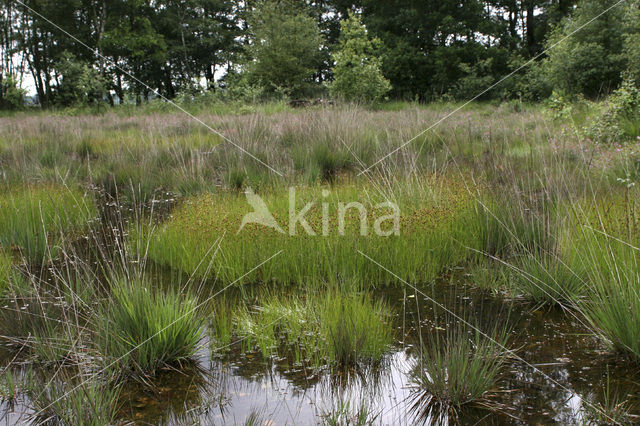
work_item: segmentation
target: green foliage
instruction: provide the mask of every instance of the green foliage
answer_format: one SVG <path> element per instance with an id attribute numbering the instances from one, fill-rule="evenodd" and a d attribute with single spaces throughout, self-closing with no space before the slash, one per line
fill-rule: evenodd
<path id="1" fill-rule="evenodd" d="M 152 374 L 160 367 L 185 360 L 194 354 L 201 339 L 205 321 L 197 308 L 196 300 L 175 290 L 162 290 L 151 287 L 148 283 L 136 280 L 132 281 L 120 280 L 112 284 L 112 298 L 105 303 L 98 318 L 99 323 L 98 352 L 102 355 L 106 366 L 115 363 L 114 371 L 134 371 L 139 374 Z"/>
<path id="2" fill-rule="evenodd" d="M 49 424 L 99 426 L 115 423 L 118 410 L 118 399 L 120 392 L 120 388 L 99 378 L 80 377 L 80 383 L 66 374 L 60 374 L 64 377 L 54 379 L 50 381 L 33 377 L 27 385 L 27 394 L 32 402 L 35 409 L 37 422 L 43 424 Z"/>
<path id="3" fill-rule="evenodd" d="M 371 38 L 358 15 L 350 13 L 349 18 L 341 22 L 341 33 L 337 50 L 332 56 L 335 63 L 334 72 L 334 80 L 329 87 L 333 96 L 349 101 L 364 102 L 374 102 L 379 100 L 392 88 L 389 82 L 383 75 L 381 69 L 381 61 L 378 55 L 380 40 L 376 38 Z"/>
<path id="4" fill-rule="evenodd" d="M 584 268 L 590 285 L 587 299 L 580 305 L 580 309 L 598 335 L 614 349 L 636 360 L 640 360 L 640 296 L 638 292 L 638 284 L 640 280 L 640 254 L 636 247 L 627 245 L 626 241 L 618 240 L 614 234 L 610 236 L 604 235 L 601 230 L 587 226 L 581 226 L 574 231 L 572 242 L 576 253 L 574 262 Z"/>
<path id="5" fill-rule="evenodd" d="M 622 6 L 614 8 L 591 23 L 590 21 L 602 13 L 603 9 L 613 6 L 616 1 L 585 0 L 580 2 L 571 16 L 566 18 L 552 33 L 547 43 L 549 49 L 546 69 L 553 88 L 572 95 L 581 94 L 593 98 L 610 93 L 621 82 L 620 75 L 625 63 L 622 53 L 625 34 L 624 17 L 625 10 Z M 588 23 L 589 28 L 585 30 L 577 30 Z"/>
<path id="6" fill-rule="evenodd" d="M 8 109 L 15 110 L 24 108 L 24 98 L 26 94 L 26 90 L 18 86 L 18 82 L 11 76 L 5 77 L 0 73 L 0 109 Z"/>
<path id="7" fill-rule="evenodd" d="M 310 362 L 314 366 L 319 367 L 326 363 L 336 367 L 345 367 L 354 366 L 362 363 L 379 361 L 390 345 L 392 332 L 389 309 L 382 301 L 374 301 L 369 294 L 339 287 L 333 287 L 315 294 L 310 290 L 304 299 L 292 297 L 286 298 L 272 298 L 257 307 L 257 313 L 243 312 L 238 321 L 238 333 L 247 337 L 246 344 L 249 348 L 257 346 L 266 357 L 279 350 L 283 334 L 288 347 L 293 349 L 295 359 L 302 363 Z"/>
<path id="8" fill-rule="evenodd" d="M 514 261 L 507 285 L 508 292 L 516 296 L 522 296 L 531 301 L 553 305 L 567 303 L 571 306 L 577 302 L 579 298 L 585 294 L 586 283 L 580 272 L 565 264 L 556 256 L 548 255 L 537 257 L 529 255 Z"/>
<path id="9" fill-rule="evenodd" d="M 470 212 L 475 212 L 474 203 L 457 179 L 433 177 L 433 185 L 440 185 L 435 189 L 422 189 L 417 185 L 407 184 L 400 205 L 400 235 L 378 235 L 373 228 L 375 220 L 393 213 L 390 207 L 374 207 L 388 200 L 374 188 L 367 185 L 338 185 L 333 188 L 328 200 L 330 221 L 327 236 L 322 236 L 323 226 L 321 199 L 323 187 L 315 186 L 296 188 L 296 212 L 311 201 L 315 203 L 305 217 L 316 236 L 307 235 L 298 223 L 296 235 L 288 235 L 289 195 L 287 191 L 264 190 L 260 194 L 276 220 L 284 230 L 282 234 L 273 229 L 251 224 L 238 232 L 244 214 L 252 211 L 246 200 L 245 194 L 205 194 L 192 198 L 174 212 L 171 218 L 156 233 L 150 234 L 149 257 L 158 263 L 192 274 L 204 275 L 207 263 L 212 262 L 211 274 L 224 281 L 233 281 L 269 256 L 282 251 L 276 261 L 245 277 L 243 281 L 275 281 L 283 284 L 294 282 L 302 284 L 331 280 L 337 277 L 354 276 L 366 283 L 387 283 L 395 281 L 393 277 L 359 254 L 356 248 L 374 258 L 385 258 L 395 265 L 395 272 L 404 279 L 432 279 L 448 268 L 458 264 L 473 254 L 467 247 L 478 247 L 481 232 L 485 229 L 483 218 Z M 360 236 L 360 217 L 354 208 L 346 213 L 344 235 L 338 234 L 338 202 L 348 203 L 354 201 L 361 202 L 367 209 L 368 236 Z M 223 240 L 220 247 L 221 256 L 211 259 L 207 255 L 225 232 L 233 232 L 237 237 Z M 394 221 L 389 219 L 382 223 L 381 230 L 388 232 L 393 229 Z"/>
<path id="10" fill-rule="evenodd" d="M 505 349 L 508 339 L 508 334 L 504 328 L 496 328 L 488 333 L 482 333 L 479 329 L 471 330 L 459 324 L 448 328 L 445 338 L 438 333 L 428 340 L 428 345 L 423 348 L 423 355 L 412 370 L 412 378 L 417 388 L 416 397 L 417 401 L 416 406 L 425 414 L 433 414 L 432 409 L 437 408 L 441 413 L 454 412 L 465 404 L 480 402 L 486 398 L 503 372 L 509 353 Z"/>
<path id="11" fill-rule="evenodd" d="M 306 14 L 304 10 L 286 2 L 262 1 L 253 14 L 250 23 L 253 41 L 249 48 L 249 54 L 252 60 L 248 65 L 249 80 L 253 83 L 262 86 L 266 92 L 273 94 L 280 94 L 295 98 L 307 95 L 314 86 L 313 75 L 319 67 L 321 58 L 322 37 L 316 21 Z"/>
<path id="12" fill-rule="evenodd" d="M 7 254 L 0 250 L 0 296 L 3 295 L 6 290 L 9 286 L 13 275 L 12 266 L 13 268 L 13 261 L 11 257 Z"/>
<path id="13" fill-rule="evenodd" d="M 58 91 L 56 101 L 63 106 L 80 106 L 89 104 L 102 102 L 102 96 L 105 90 L 105 81 L 101 74 L 89 64 L 77 60 L 75 56 L 68 52 L 64 52 L 57 66 L 61 76 L 61 82 Z"/>
<path id="14" fill-rule="evenodd" d="M 54 257 L 59 253 L 59 246 L 64 237 L 69 238 L 86 228 L 90 219 L 95 215 L 96 209 L 93 199 L 78 190 L 55 185 L 42 185 L 38 186 L 26 186 L 11 188 L 0 197 L 0 245 L 7 249 L 13 249 L 18 250 L 29 260 L 36 263 L 45 261 L 49 254 Z"/>
<path id="15" fill-rule="evenodd" d="M 585 132 L 588 137 L 595 142 L 608 144 L 625 142 L 634 139 L 640 135 L 640 90 L 631 78 L 627 78 L 621 85 L 609 98 L 606 102 L 600 105 L 595 108 L 596 112 L 593 121 L 585 127 Z"/>

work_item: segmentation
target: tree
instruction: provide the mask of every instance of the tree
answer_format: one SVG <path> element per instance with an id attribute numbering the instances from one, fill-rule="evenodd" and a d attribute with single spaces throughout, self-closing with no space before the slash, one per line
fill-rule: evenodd
<path id="1" fill-rule="evenodd" d="M 150 94 L 150 87 L 170 95 L 166 82 L 166 76 L 164 68 L 166 64 L 167 47 L 163 36 L 157 32 L 153 25 L 155 16 L 151 7 L 143 0 L 112 0 L 109 4 L 104 33 L 101 38 L 98 46 L 108 60 L 105 66 L 105 73 L 109 75 L 110 89 L 114 89 L 120 101 L 124 100 L 126 87 L 135 95 L 138 104 Z"/>
<path id="2" fill-rule="evenodd" d="M 625 40 L 625 8 L 621 6 L 614 7 L 596 20 L 591 21 L 606 9 L 616 4 L 615 0 L 584 0 L 578 4 L 573 14 L 564 19 L 548 40 L 548 58 L 545 65 L 551 86 L 569 95 L 581 94 L 593 98 L 610 93 L 618 87 L 621 81 L 621 72 L 625 69 L 626 61 L 622 54 Z M 589 29 L 577 30 L 588 23 Z"/>
<path id="3" fill-rule="evenodd" d="M 381 69 L 381 59 L 376 55 L 381 41 L 376 38 L 370 38 L 365 27 L 361 22 L 359 16 L 349 12 L 349 18 L 341 22 L 341 32 L 337 51 L 332 55 L 335 62 L 334 75 L 335 80 L 329 85 L 332 95 L 348 101 L 357 101 L 372 102 L 377 101 L 392 88 L 390 83 L 383 75 Z"/>
<path id="4" fill-rule="evenodd" d="M 57 72 L 60 73 L 59 84 L 55 98 L 57 104 L 64 106 L 95 104 L 101 102 L 105 91 L 105 86 L 104 81 L 99 71 L 93 68 L 92 64 L 80 61 L 71 53 L 66 52 L 62 55 L 60 63 L 56 65 Z"/>
<path id="5" fill-rule="evenodd" d="M 262 2 L 253 13 L 249 23 L 252 37 L 248 50 L 251 61 L 246 68 L 252 83 L 261 85 L 269 93 L 280 91 L 294 98 L 306 96 L 310 94 L 314 86 L 318 86 L 313 77 L 321 62 L 321 51 L 323 40 L 316 21 L 301 8 L 287 1 L 280 2 L 267 0 Z"/>

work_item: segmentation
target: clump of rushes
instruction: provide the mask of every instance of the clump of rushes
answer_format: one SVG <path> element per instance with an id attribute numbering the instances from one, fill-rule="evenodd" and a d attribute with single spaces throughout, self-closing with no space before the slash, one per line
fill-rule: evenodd
<path id="1" fill-rule="evenodd" d="M 56 185 L 51 184 L 36 186 L 20 186 L 7 189 L 0 198 L 0 245 L 6 249 L 17 250 L 28 260 L 32 262 L 43 262 L 49 253 L 55 258 L 59 250 L 58 246 L 62 240 L 62 235 L 68 236 L 79 231 L 86 226 L 90 218 L 95 216 L 96 208 L 92 199 L 78 190 Z"/>
<path id="2" fill-rule="evenodd" d="M 610 238 L 598 235 L 590 231 L 585 232 L 591 232 L 590 237 L 582 239 L 580 248 L 588 274 L 589 286 L 588 298 L 579 306 L 581 311 L 599 336 L 614 349 L 636 360 L 640 359 L 640 251 L 636 248 Z"/>
<path id="3" fill-rule="evenodd" d="M 551 305 L 560 304 L 575 304 L 584 293 L 586 284 L 580 272 L 563 263 L 560 259 L 551 255 L 534 256 L 530 255 L 525 255 L 513 266 L 510 283 L 511 292 L 522 296 L 535 302 L 543 303 Z"/>
<path id="4" fill-rule="evenodd" d="M 546 251 L 552 251 L 554 247 L 555 208 L 550 201 L 537 201 L 526 200 L 520 195 L 509 195 L 508 193 L 498 200 L 487 200 L 480 205 L 476 213 L 482 222 L 482 239 L 484 243 L 483 251 L 488 255 L 505 258 L 515 254 L 539 254 Z"/>
<path id="5" fill-rule="evenodd" d="M 97 321 L 101 321 L 98 351 L 102 354 L 107 365 L 114 363 L 122 369 L 132 371 L 139 374 L 152 374 L 160 367 L 185 360 L 195 353 L 201 339 L 205 321 L 197 308 L 196 300 L 175 290 L 158 290 L 139 280 L 130 281 L 121 280 L 112 283 L 112 298 L 106 302 Z"/>
<path id="6" fill-rule="evenodd" d="M 304 299 L 290 297 L 285 299 L 273 297 L 257 307 L 255 313 L 244 311 L 238 318 L 238 334 L 248 337 L 245 341 L 248 348 L 258 347 L 265 356 L 269 356 L 281 349 L 291 350 L 295 363 L 308 363 L 317 367 L 326 364 L 336 367 L 345 367 L 354 366 L 360 363 L 379 361 L 390 345 L 392 336 L 392 331 L 389 308 L 382 302 L 372 300 L 369 294 L 350 290 L 331 289 L 318 294 L 310 294 Z"/>
<path id="7" fill-rule="evenodd" d="M 481 262 L 473 266 L 471 273 L 473 281 L 480 287 L 511 297 L 523 298 L 538 303 L 552 305 L 567 305 L 574 306 L 585 293 L 587 284 L 582 273 L 573 265 L 569 266 L 556 256 L 546 254 L 541 256 L 523 255 L 503 263 L 498 261 Z"/>
<path id="8" fill-rule="evenodd" d="M 508 338 L 506 329 L 496 328 L 485 335 L 476 329 L 470 330 L 466 327 L 459 325 L 448 329 L 445 336 L 438 334 L 432 336 L 422 351 L 422 359 L 418 359 L 410 375 L 416 388 L 414 410 L 417 416 L 425 418 L 436 414 L 441 416 L 456 415 L 458 410 L 464 405 L 473 404 L 485 406 L 491 390 L 495 388 L 496 383 L 503 371 L 509 355 L 505 348 Z"/>
<path id="9" fill-rule="evenodd" d="M 345 294 L 330 291 L 321 297 L 318 303 L 318 319 L 322 339 L 328 346 L 327 354 L 330 362 L 343 366 L 353 365 L 362 360 L 378 361 L 391 342 L 391 325 L 389 312 L 381 301 L 375 302 L 366 294 L 359 293 Z"/>

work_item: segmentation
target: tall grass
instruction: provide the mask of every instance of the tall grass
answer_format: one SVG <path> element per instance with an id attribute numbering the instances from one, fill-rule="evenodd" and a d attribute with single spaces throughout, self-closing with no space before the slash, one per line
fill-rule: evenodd
<path id="1" fill-rule="evenodd" d="M 0 252 L 0 296 L 2 296 L 9 286 L 11 280 L 13 275 L 13 270 L 12 272 L 13 265 L 13 261 L 11 257 L 7 254 L 1 251 Z"/>
<path id="2" fill-rule="evenodd" d="M 582 312 L 598 335 L 613 348 L 631 357 L 636 360 L 640 360 L 640 270 L 639 266 L 640 254 L 639 249 L 588 229 L 584 231 L 587 238 L 581 238 L 580 250 L 585 260 L 589 282 L 589 296 L 580 307 Z"/>
<path id="3" fill-rule="evenodd" d="M 34 421 L 39 424 L 88 425 L 97 425 L 115 424 L 118 410 L 118 400 L 120 388 L 102 380 L 88 377 L 81 377 L 78 384 L 78 380 L 64 375 L 60 378 L 49 382 L 44 379 L 33 378 L 28 385 L 27 392 L 35 410 Z"/>
<path id="4" fill-rule="evenodd" d="M 432 335 L 422 350 L 422 354 L 412 371 L 412 379 L 416 387 L 414 410 L 421 416 L 456 414 L 461 407 L 471 403 L 487 405 L 489 394 L 496 389 L 496 382 L 503 373 L 509 354 L 505 349 L 508 335 L 505 328 L 496 327 L 486 335 L 477 329 L 472 330 L 462 325 L 455 325 L 446 331 L 445 337 L 439 334 Z"/>
<path id="5" fill-rule="evenodd" d="M 7 249 L 20 251 L 25 258 L 32 262 L 42 262 L 50 253 L 53 258 L 59 253 L 59 245 L 63 237 L 78 236 L 81 231 L 86 230 L 88 222 L 96 214 L 96 208 L 92 199 L 77 189 L 72 189 L 57 185 L 34 185 L 9 188 L 0 198 L 0 245 Z"/>
<path id="6" fill-rule="evenodd" d="M 115 362 L 117 366 L 116 370 L 131 371 L 142 375 L 153 373 L 160 367 L 186 360 L 195 353 L 201 340 L 204 324 L 204 320 L 194 299 L 175 290 L 161 290 L 141 281 L 128 281 L 123 279 L 112 283 L 112 299 L 106 302 L 99 313 L 98 340 L 98 351 L 104 358 L 104 362 L 108 365 Z"/>

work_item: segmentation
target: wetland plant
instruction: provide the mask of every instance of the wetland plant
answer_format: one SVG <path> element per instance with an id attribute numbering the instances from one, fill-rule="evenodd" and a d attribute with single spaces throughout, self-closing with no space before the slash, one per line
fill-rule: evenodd
<path id="1" fill-rule="evenodd" d="M 505 347 L 507 343 L 507 333 L 505 329 L 494 328 L 492 332 L 485 334 L 476 329 L 470 330 L 463 326 L 459 325 L 446 330 L 446 335 L 436 334 L 429 339 L 422 351 L 422 356 L 416 363 L 411 373 L 411 378 L 416 388 L 414 410 L 420 418 L 436 414 L 444 416 L 455 415 L 460 408 L 468 404 L 484 406 L 502 373 L 509 355 Z"/>
<path id="2" fill-rule="evenodd" d="M 172 289 L 163 290 L 157 289 L 145 282 L 138 280 L 129 281 L 122 279 L 112 283 L 112 299 L 105 303 L 100 313 L 99 338 L 99 351 L 108 365 L 114 364 L 141 374 L 153 374 L 157 368 L 185 360 L 195 353 L 201 339 L 205 323 L 203 315 L 197 308 L 196 299 Z"/>
<path id="3" fill-rule="evenodd" d="M 565 304 L 574 305 L 584 293 L 586 284 L 580 273 L 565 264 L 555 256 L 549 255 L 536 256 L 530 255 L 525 255 L 516 261 L 512 268 L 508 285 L 511 293 L 518 294 L 534 302 L 552 305 L 561 305 Z"/>
<path id="4" fill-rule="evenodd" d="M 35 412 L 32 416 L 35 423 L 46 425 L 75 425 L 100 426 L 116 423 L 116 417 L 118 410 L 118 399 L 120 391 L 119 386 L 104 382 L 100 379 L 86 377 L 72 378 L 63 376 L 62 378 L 48 379 L 33 378 L 27 386 L 27 394 L 32 403 Z"/>
<path id="5" fill-rule="evenodd" d="M 59 244 L 64 236 L 76 233 L 86 227 L 90 218 L 95 216 L 96 208 L 92 199 L 78 190 L 58 185 L 49 184 L 37 186 L 19 186 L 8 189 L 0 198 L 0 245 L 6 249 L 19 250 L 28 261 L 36 263 L 43 263 L 48 256 L 54 257 L 59 253 Z"/>
<path id="6" fill-rule="evenodd" d="M 0 252 L 0 297 L 8 289 L 12 280 L 13 272 L 12 270 L 13 266 L 13 262 L 11 256 L 1 251 Z"/>
<path id="7" fill-rule="evenodd" d="M 268 299 L 256 309 L 256 313 L 245 311 L 240 317 L 238 323 L 239 333 L 247 337 L 247 344 L 249 348 L 257 346 L 266 357 L 279 349 L 282 335 L 288 348 L 293 348 L 294 356 L 298 363 L 308 359 L 317 368 L 327 363 L 334 367 L 349 367 L 363 363 L 380 361 L 390 344 L 392 337 L 391 317 L 388 307 L 382 301 L 373 301 L 369 294 L 350 290 L 329 289 L 316 294 L 310 292 L 305 299 L 295 297 L 279 298 L 275 297 Z"/>
<path id="8" fill-rule="evenodd" d="M 580 306 L 581 311 L 597 334 L 614 349 L 629 356 L 636 361 L 640 360 L 640 251 L 636 248 L 608 237 L 601 237 L 593 234 L 583 246 L 583 253 L 588 262 L 589 296 Z"/>

